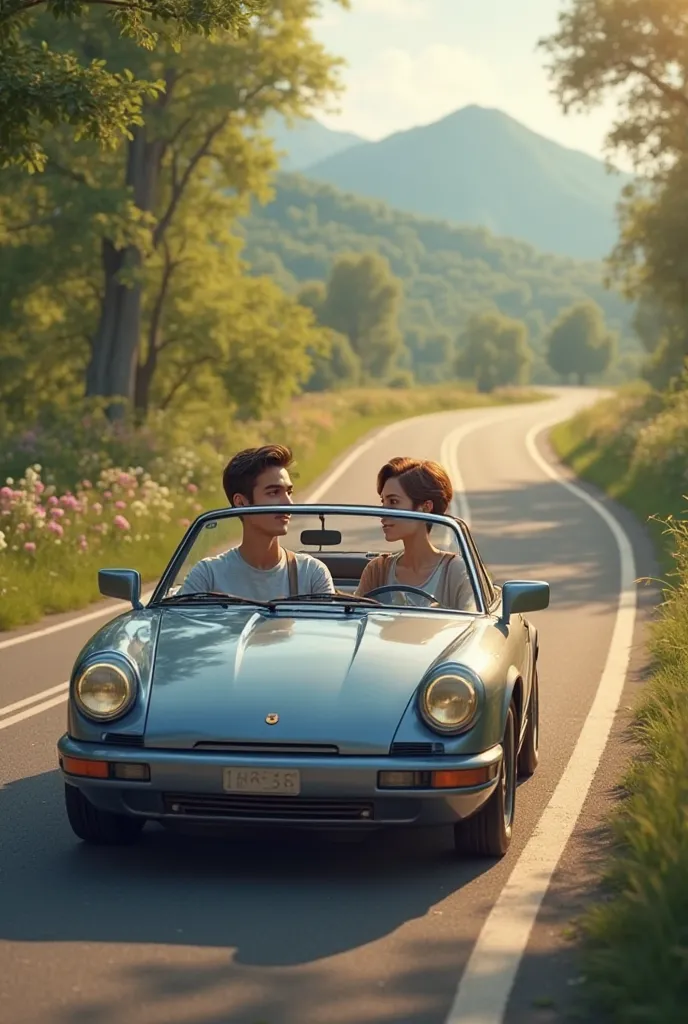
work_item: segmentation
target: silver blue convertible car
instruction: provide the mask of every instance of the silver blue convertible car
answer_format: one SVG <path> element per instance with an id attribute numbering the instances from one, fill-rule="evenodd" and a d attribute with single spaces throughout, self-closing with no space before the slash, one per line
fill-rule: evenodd
<path id="1" fill-rule="evenodd" d="M 141 578 L 135 570 L 111 569 L 99 572 L 101 594 L 130 601 L 131 607 L 99 629 L 78 655 L 71 675 L 67 732 L 57 743 L 69 821 L 76 836 L 89 843 L 116 844 L 134 841 L 148 821 L 178 828 L 284 827 L 365 830 L 398 826 L 452 826 L 458 853 L 501 857 L 509 847 L 514 821 L 517 777 L 532 775 L 538 761 L 538 630 L 523 614 L 548 607 L 549 584 L 537 581 L 492 582 L 465 522 L 452 517 L 351 505 L 293 505 L 222 509 L 201 515 L 188 529 L 146 606 L 141 603 Z M 287 566 L 303 551 L 329 568 L 335 592 L 299 594 L 293 573 L 287 597 L 263 601 L 230 589 L 199 589 L 188 581 L 203 578 L 204 566 L 226 556 L 242 542 L 242 516 L 279 517 Z M 448 552 L 462 580 L 460 607 L 447 607 L 421 588 L 387 580 L 361 593 L 361 576 L 372 559 L 404 550 L 388 522 L 422 520 L 436 550 Z"/>

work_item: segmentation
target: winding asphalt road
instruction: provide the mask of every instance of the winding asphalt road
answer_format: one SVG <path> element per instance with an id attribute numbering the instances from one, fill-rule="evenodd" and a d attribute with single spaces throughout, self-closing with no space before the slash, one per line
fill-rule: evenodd
<path id="1" fill-rule="evenodd" d="M 139 847 L 116 850 L 87 849 L 74 838 L 65 817 L 54 744 L 66 724 L 62 684 L 82 643 L 109 616 L 99 608 L 64 617 L 0 637 L 0 1019 L 8 1024 L 412 1024 L 528 1024 L 568 1020 L 579 982 L 566 923 L 591 897 L 596 858 L 605 846 L 601 826 L 629 748 L 623 731 L 643 667 L 643 635 L 652 594 L 633 585 L 633 577 L 654 574 L 646 535 L 629 515 L 579 483 L 553 461 L 542 427 L 596 399 L 595 391 L 562 388 L 546 403 L 430 415 L 380 431 L 309 493 L 311 499 L 377 502 L 374 477 L 383 460 L 398 454 L 443 458 L 455 477 L 458 510 L 470 519 L 478 544 L 497 581 L 524 576 L 551 581 L 551 607 L 533 616 L 541 636 L 541 763 L 534 777 L 518 789 L 516 835 L 509 854 L 500 863 L 457 860 L 445 831 L 370 836 L 364 843 L 345 843 L 322 837 L 278 838 L 267 848 L 254 840 L 199 840 L 149 829 Z"/>

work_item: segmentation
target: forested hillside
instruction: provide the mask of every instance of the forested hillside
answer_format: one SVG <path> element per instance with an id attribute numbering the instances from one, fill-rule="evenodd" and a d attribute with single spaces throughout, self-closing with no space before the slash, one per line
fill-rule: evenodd
<path id="1" fill-rule="evenodd" d="M 446 332 L 454 339 L 472 316 L 494 309 L 526 323 L 537 357 L 532 378 L 543 383 L 553 377 L 543 358 L 543 341 L 549 326 L 564 309 L 590 298 L 600 304 L 609 328 L 619 332 L 621 359 L 618 366 L 621 373 L 635 368 L 639 345 L 631 328 L 632 309 L 619 294 L 605 290 L 601 264 L 545 254 L 522 242 L 497 237 L 482 229 L 452 227 L 442 222 L 416 218 L 375 201 L 349 195 L 294 174 L 280 174 L 276 179 L 276 195 L 264 208 L 254 203 L 251 216 L 241 223 L 246 240 L 245 254 L 255 273 L 269 274 L 289 291 L 296 291 L 303 281 L 326 279 L 337 257 L 344 252 L 377 252 L 388 259 L 392 272 L 400 278 L 404 290 L 401 323 L 408 347 L 418 349 L 418 339 Z"/>

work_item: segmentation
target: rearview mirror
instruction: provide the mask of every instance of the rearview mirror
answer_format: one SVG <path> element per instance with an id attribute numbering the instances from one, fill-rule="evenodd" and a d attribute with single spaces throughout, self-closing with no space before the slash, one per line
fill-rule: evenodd
<path id="1" fill-rule="evenodd" d="M 550 594 L 550 585 L 543 581 L 507 581 L 502 588 L 502 615 L 500 621 L 506 626 L 509 622 L 512 614 L 530 612 L 542 610 L 549 606 Z"/>
<path id="2" fill-rule="evenodd" d="M 305 530 L 301 532 L 300 537 L 301 544 L 309 546 L 332 546 L 339 545 L 342 540 L 342 535 L 340 531 L 334 530 L 325 530 L 327 529 L 317 530 Z"/>
<path id="3" fill-rule="evenodd" d="M 98 571 L 98 579 L 99 591 L 103 596 L 130 602 L 136 610 L 143 608 L 140 598 L 141 592 L 141 577 L 138 571 L 130 569 L 106 569 Z"/>

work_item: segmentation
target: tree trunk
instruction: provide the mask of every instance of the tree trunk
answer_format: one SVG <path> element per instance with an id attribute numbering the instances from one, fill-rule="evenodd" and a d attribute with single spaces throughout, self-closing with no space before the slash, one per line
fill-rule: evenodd
<path id="1" fill-rule="evenodd" d="M 104 294 L 98 326 L 92 341 L 91 357 L 86 377 L 86 397 L 104 397 L 124 400 L 112 405 L 108 412 L 111 418 L 123 416 L 125 405 L 134 401 L 136 368 L 140 343 L 142 299 L 141 285 L 125 285 L 119 278 L 121 270 L 136 271 L 141 266 L 142 254 L 134 245 L 118 249 L 108 238 L 102 243 L 102 262 L 104 274 Z M 133 192 L 134 203 L 143 211 L 150 212 L 154 209 L 165 142 L 159 139 L 147 140 L 145 125 L 133 129 L 134 138 L 128 143 L 126 182 Z"/>
<path id="2" fill-rule="evenodd" d="M 583 371 L 578 371 L 578 380 L 579 386 L 585 386 L 587 381 L 587 372 Z"/>

